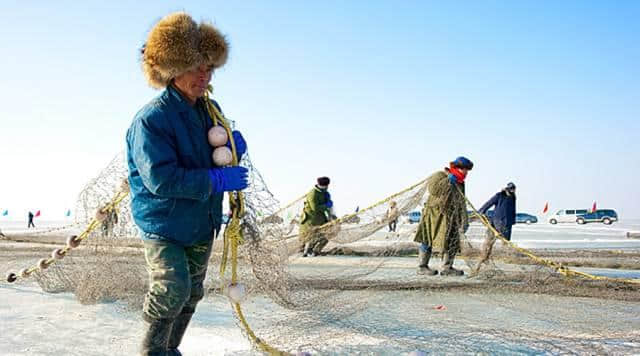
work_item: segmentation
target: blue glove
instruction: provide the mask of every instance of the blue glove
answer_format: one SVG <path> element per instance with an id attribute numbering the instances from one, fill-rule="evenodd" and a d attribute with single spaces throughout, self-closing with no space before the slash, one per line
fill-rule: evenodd
<path id="1" fill-rule="evenodd" d="M 248 177 L 248 169 L 244 167 L 236 166 L 231 167 L 213 168 L 209 170 L 209 174 L 212 184 L 212 193 L 219 193 L 231 191 L 238 191 L 247 188 L 248 184 L 247 175 Z"/>
<path id="2" fill-rule="evenodd" d="M 236 152 L 238 157 L 238 161 L 240 161 L 247 150 L 247 145 L 242 135 L 239 131 L 235 130 L 233 132 L 232 130 L 232 135 L 236 148 Z M 228 146 L 231 150 L 231 142 L 227 140 L 227 148 Z"/>
<path id="3" fill-rule="evenodd" d="M 326 203 L 326 207 L 329 208 L 329 209 L 333 207 L 333 203 L 332 200 L 328 200 Z"/>
<path id="4" fill-rule="evenodd" d="M 457 178 L 451 173 L 448 174 L 448 179 L 450 182 L 450 183 L 455 185 L 457 182 Z"/>

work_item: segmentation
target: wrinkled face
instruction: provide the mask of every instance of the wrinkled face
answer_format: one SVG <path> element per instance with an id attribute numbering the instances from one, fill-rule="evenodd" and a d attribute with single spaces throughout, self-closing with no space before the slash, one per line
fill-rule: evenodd
<path id="1" fill-rule="evenodd" d="M 187 99 L 193 103 L 199 98 L 203 96 L 212 77 L 213 71 L 213 66 L 202 65 L 191 71 L 186 72 L 174 78 L 174 84 L 187 98 Z"/>

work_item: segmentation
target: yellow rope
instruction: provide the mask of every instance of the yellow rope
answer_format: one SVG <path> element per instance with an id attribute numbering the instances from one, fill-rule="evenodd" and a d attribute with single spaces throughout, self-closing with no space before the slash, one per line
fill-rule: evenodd
<path id="1" fill-rule="evenodd" d="M 220 272 L 221 280 L 224 281 L 224 277 L 230 252 L 231 268 L 231 283 L 236 285 L 238 278 L 237 268 L 238 266 L 238 246 L 243 243 L 242 230 L 240 224 L 240 220 L 244 213 L 245 208 L 244 201 L 244 197 L 242 192 L 229 192 L 230 205 L 232 210 L 232 215 L 225 229 L 223 248 L 223 254 L 220 267 Z M 236 149 L 236 145 L 229 124 L 222 114 L 215 106 L 209 98 L 209 93 L 213 91 L 210 85 L 205 95 L 206 106 L 209 115 L 215 125 L 219 124 L 226 130 L 231 145 L 231 149 L 233 158 L 232 165 L 237 166 L 239 162 Z M 263 351 L 273 355 L 290 355 L 287 353 L 279 350 L 269 345 L 256 336 L 243 314 L 239 303 L 233 302 L 232 304 L 239 320 L 247 335 L 253 343 Z M 223 290 L 228 286 L 222 285 Z"/>
<path id="2" fill-rule="evenodd" d="M 598 276 L 583 272 L 573 270 L 568 267 L 556 262 L 537 256 L 532 252 L 528 250 L 518 246 L 504 237 L 500 232 L 495 229 L 484 215 L 479 213 L 462 191 L 457 187 L 456 187 L 458 191 L 464 198 L 467 203 L 472 209 L 475 214 L 479 217 L 481 222 L 498 238 L 506 245 L 525 255 L 540 265 L 544 265 L 554 269 L 558 272 L 567 277 L 576 277 L 576 276 L 594 280 L 598 280 L 618 282 L 636 284 L 640 284 L 640 279 L 615 278 L 603 276 Z"/>

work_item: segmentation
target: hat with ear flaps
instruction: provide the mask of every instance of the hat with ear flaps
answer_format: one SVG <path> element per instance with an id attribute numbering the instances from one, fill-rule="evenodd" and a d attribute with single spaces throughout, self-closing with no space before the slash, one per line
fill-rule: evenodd
<path id="1" fill-rule="evenodd" d="M 155 24 L 149 33 L 147 40 L 142 49 L 142 69 L 150 86 L 157 89 L 165 89 L 173 78 L 203 64 L 217 68 L 224 65 L 228 56 L 229 44 L 224 35 L 212 25 L 207 23 L 198 24 L 187 14 L 183 12 L 178 12 L 167 15 Z"/>

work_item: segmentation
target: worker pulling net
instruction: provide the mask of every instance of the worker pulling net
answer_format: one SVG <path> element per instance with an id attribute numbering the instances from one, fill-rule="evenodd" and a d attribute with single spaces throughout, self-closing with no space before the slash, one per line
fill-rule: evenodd
<path id="1" fill-rule="evenodd" d="M 624 341 L 632 335 L 622 327 L 614 337 L 602 333 L 613 325 L 606 325 L 589 312 L 568 308 L 559 313 L 566 322 L 557 322 L 558 312 L 543 309 L 550 304 L 573 303 L 562 296 L 586 296 L 638 301 L 637 284 L 612 279 L 595 280 L 564 273 L 562 264 L 546 263 L 554 258 L 533 259 L 498 238 L 497 248 L 487 251 L 487 230 L 492 225 L 465 201 L 463 194 L 438 173 L 356 212 L 339 217 L 330 208 L 323 212 L 326 220 L 319 225 L 304 226 L 305 216 L 317 186 L 299 199 L 282 206 L 269 190 L 249 156 L 245 155 L 241 163 L 250 170 L 250 186 L 245 192 L 246 209 L 241 222 L 244 240 L 238 253 L 238 276 L 242 289 L 222 290 L 231 281 L 228 273 L 221 276 L 216 270 L 222 261 L 222 241 L 216 240 L 207 283 L 210 294 L 222 293 L 243 305 L 244 314 L 235 314 L 252 328 L 248 331 L 276 350 L 336 353 L 365 352 L 408 352 L 427 348 L 447 352 L 474 352 L 481 345 L 498 350 L 511 350 L 524 342 L 527 350 L 587 350 L 592 341 L 616 338 Z M 46 291 L 73 291 L 81 302 L 90 303 L 106 300 L 127 300 L 134 309 L 141 305 L 147 280 L 138 232 L 132 221 L 127 197 L 108 214 L 99 213 L 101 224 L 87 239 L 83 247 L 46 269 L 35 271 L 38 282 Z M 97 211 L 109 203 L 127 175 L 124 158 L 120 153 L 81 193 L 76 208 L 77 223 L 84 226 L 94 220 Z M 452 246 L 439 246 L 431 240 L 430 261 L 423 265 L 424 252 L 415 237 L 438 232 L 423 230 L 439 224 L 430 213 L 430 205 L 450 207 L 441 213 L 448 219 L 441 234 L 459 238 Z M 482 319 L 487 308 L 504 308 L 516 314 L 507 327 L 496 320 Z M 304 257 L 304 249 L 309 241 L 325 240 L 323 248 Z M 543 315 L 545 326 L 533 327 L 528 318 Z M 419 223 L 406 215 L 421 210 L 423 217 Z M 424 330 L 445 330 L 435 338 L 426 336 Z M 464 276 L 443 273 L 448 267 L 463 272 Z M 624 343 L 614 342 L 610 350 L 625 350 Z M 523 325 L 534 329 L 526 333 L 514 331 Z M 452 319 L 439 317 L 444 310 L 449 310 Z M 444 275 L 431 276 L 424 267 Z M 458 259 L 446 255 L 453 248 Z M 547 297 L 533 296 L 543 292 Z"/>

